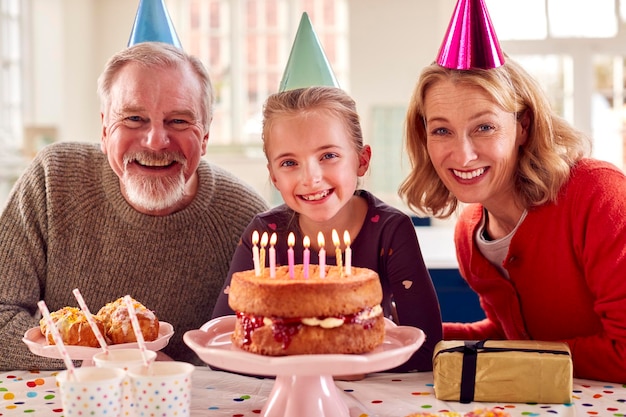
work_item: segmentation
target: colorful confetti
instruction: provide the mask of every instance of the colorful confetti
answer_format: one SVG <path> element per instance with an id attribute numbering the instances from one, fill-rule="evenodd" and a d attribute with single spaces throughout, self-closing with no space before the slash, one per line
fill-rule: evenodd
<path id="1" fill-rule="evenodd" d="M 441 402 L 435 398 L 431 373 L 392 374 L 378 373 L 359 381 L 335 381 L 337 387 L 350 409 L 350 417 L 367 417 L 391 415 L 400 417 L 420 412 L 441 413 L 452 412 L 467 413 L 477 407 L 470 404 L 462 404 L 455 402 Z M 256 417 L 260 416 L 274 385 L 275 379 L 250 377 L 198 367 L 194 372 L 191 411 L 207 417 Z M 480 404 L 485 408 L 497 407 L 516 417 L 626 417 L 626 385 L 584 380 L 575 380 L 573 392 L 575 401 L 571 404 L 539 404 L 531 403 L 501 404 Z M 64 415 L 55 378 L 56 372 L 13 371 L 0 374 L 0 416 L 59 417 Z"/>

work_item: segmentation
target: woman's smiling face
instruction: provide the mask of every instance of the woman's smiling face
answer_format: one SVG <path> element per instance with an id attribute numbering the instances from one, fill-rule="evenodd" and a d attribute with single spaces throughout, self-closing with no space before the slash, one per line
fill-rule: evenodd
<path id="1" fill-rule="evenodd" d="M 480 87 L 457 85 L 447 81 L 434 83 L 426 93 L 424 103 L 428 153 L 435 169 L 448 190 L 459 200 L 466 203 L 481 203 L 487 207 L 494 203 L 514 198 L 515 189 L 514 185 L 519 147 L 525 142 L 527 132 L 517 120 L 515 114 L 504 110 Z"/>

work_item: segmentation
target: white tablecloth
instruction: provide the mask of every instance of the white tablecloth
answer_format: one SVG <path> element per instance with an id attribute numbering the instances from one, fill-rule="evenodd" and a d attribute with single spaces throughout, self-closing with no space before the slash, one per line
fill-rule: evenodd
<path id="1" fill-rule="evenodd" d="M 509 404 L 441 402 L 434 397 L 432 373 L 378 373 L 369 375 L 363 380 L 351 382 L 336 381 L 352 417 L 403 417 L 414 412 L 471 411 L 476 408 L 500 407 L 514 416 L 536 417 L 577 416 L 626 417 L 626 385 L 575 379 L 573 390 L 574 404 Z M 275 380 L 243 376 L 225 372 L 213 371 L 206 367 L 197 367 L 193 374 L 192 417 L 259 417 L 274 384 Z M 0 373 L 0 416 L 43 416 L 47 417 L 62 416 L 63 412 L 54 377 L 55 372 L 48 371 L 42 372 L 16 371 Z"/>

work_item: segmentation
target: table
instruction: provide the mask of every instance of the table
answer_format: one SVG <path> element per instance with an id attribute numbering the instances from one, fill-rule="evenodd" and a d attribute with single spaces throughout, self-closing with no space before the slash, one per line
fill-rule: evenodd
<path id="1" fill-rule="evenodd" d="M 335 381 L 344 396 L 352 417 L 403 417 L 411 413 L 451 411 L 467 412 L 477 408 L 502 407 L 513 416 L 549 417 L 562 416 L 578 416 L 621 417 L 626 416 L 626 385 L 579 379 L 574 380 L 573 394 L 574 404 L 509 404 L 441 402 L 434 397 L 432 373 L 374 373 L 359 381 Z M 213 370 L 207 367 L 197 367 L 193 374 L 192 417 L 259 417 L 275 380 L 245 376 Z M 0 416 L 30 416 L 61 417 L 63 413 L 53 371 L 16 371 L 0 373 Z"/>

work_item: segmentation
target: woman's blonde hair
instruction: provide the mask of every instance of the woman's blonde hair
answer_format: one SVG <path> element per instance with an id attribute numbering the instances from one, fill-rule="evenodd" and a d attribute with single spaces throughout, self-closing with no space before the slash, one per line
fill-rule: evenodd
<path id="1" fill-rule="evenodd" d="M 301 116 L 313 111 L 326 111 L 335 116 L 344 123 L 348 133 L 353 140 L 356 151 L 360 153 L 364 146 L 361 125 L 355 102 L 346 92 L 339 88 L 326 86 L 316 86 L 312 87 L 301 88 L 273 94 L 269 96 L 264 105 L 263 114 L 263 127 L 262 131 L 263 149 L 267 156 L 267 143 L 273 123 L 277 120 L 286 117 L 297 115 Z"/>
<path id="2" fill-rule="evenodd" d="M 432 63 L 422 71 L 412 96 L 405 121 L 405 144 L 411 165 L 411 172 L 399 187 L 399 194 L 412 210 L 442 218 L 450 217 L 458 207 L 458 200 L 445 186 L 437 174 L 428 155 L 424 108 L 424 101 L 429 88 L 439 82 L 447 81 L 460 86 L 470 86 L 482 88 L 503 110 L 516 114 L 518 118 L 525 116 L 529 119 L 528 136 L 525 142 L 519 149 L 515 182 L 516 198 L 523 207 L 531 207 L 555 201 L 562 186 L 568 179 L 571 167 L 579 160 L 589 154 L 591 147 L 589 138 L 566 121 L 554 111 L 540 85 L 516 62 L 508 58 L 505 64 L 495 69 L 453 70 Z"/>

